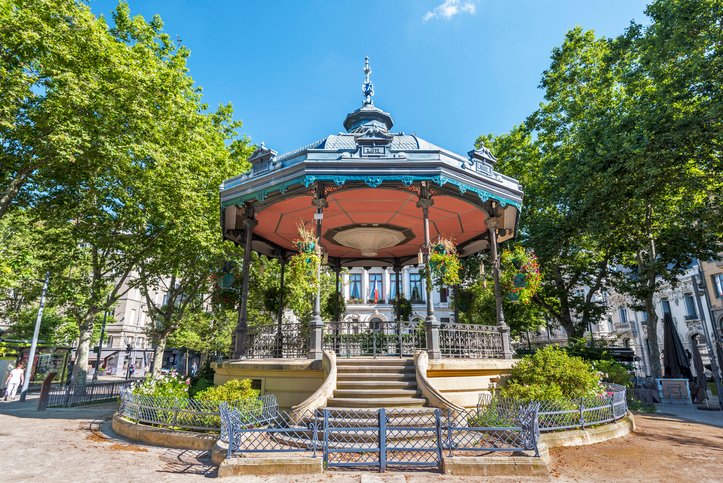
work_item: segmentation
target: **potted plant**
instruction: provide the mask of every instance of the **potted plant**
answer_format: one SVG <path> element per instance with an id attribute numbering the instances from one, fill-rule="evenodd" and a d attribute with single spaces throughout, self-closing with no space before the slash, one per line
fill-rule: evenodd
<path id="1" fill-rule="evenodd" d="M 303 224 L 298 224 L 298 230 L 299 238 L 293 242 L 299 253 L 291 256 L 288 263 L 290 282 L 296 281 L 310 284 L 315 290 L 319 283 L 319 276 L 318 269 L 321 263 L 320 248 L 318 241 L 311 227 Z"/>
<path id="2" fill-rule="evenodd" d="M 501 269 L 501 285 L 506 292 L 509 300 L 525 304 L 529 303 L 540 288 L 541 280 L 541 276 L 539 268 L 539 264 L 535 255 L 531 250 L 527 250 L 519 245 L 512 249 L 504 250 L 501 255 L 500 261 Z"/>
<path id="3" fill-rule="evenodd" d="M 452 240 L 444 237 L 440 237 L 437 242 L 433 243 L 430 251 L 429 262 L 431 272 L 437 282 L 442 285 L 449 286 L 453 286 L 460 283 L 460 261 L 456 252 L 456 246 Z"/>

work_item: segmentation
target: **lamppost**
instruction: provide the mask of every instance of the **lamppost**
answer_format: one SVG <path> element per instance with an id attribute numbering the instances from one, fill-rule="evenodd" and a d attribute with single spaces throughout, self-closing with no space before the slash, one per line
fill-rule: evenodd
<path id="1" fill-rule="evenodd" d="M 694 290 L 700 316 L 706 339 L 709 359 L 711 363 L 711 367 L 718 394 L 719 405 L 723 410 L 723 389 L 718 369 L 718 363 L 714 347 L 713 346 L 711 336 L 706 319 L 701 300 L 700 299 L 701 295 L 700 290 L 705 287 L 701 264 L 699 264 L 699 269 L 700 283 L 695 275 L 691 275 L 691 281 Z"/>
<path id="2" fill-rule="evenodd" d="M 34 364 L 34 359 L 39 335 L 39 331 L 41 323 L 50 276 L 50 272 L 46 272 L 41 296 L 40 303 L 35 325 L 34 332 L 25 372 L 23 384 L 20 397 L 20 401 L 25 401 L 32 373 L 32 369 Z"/>
<path id="3" fill-rule="evenodd" d="M 131 353 L 132 353 L 134 349 L 133 344 L 133 338 L 128 336 L 127 341 L 127 345 L 125 351 L 128 362 L 127 367 L 125 380 L 126 378 L 126 380 L 130 379 L 131 365 L 132 361 L 131 360 Z"/>
<path id="4" fill-rule="evenodd" d="M 104 339 L 104 333 L 105 331 L 108 312 L 110 299 L 110 294 L 106 301 L 106 307 L 105 307 L 103 320 L 98 347 L 95 369 L 92 380 L 93 382 L 97 382 L 98 378 L 98 374 L 100 367 L 101 354 L 102 350 L 102 346 Z"/>

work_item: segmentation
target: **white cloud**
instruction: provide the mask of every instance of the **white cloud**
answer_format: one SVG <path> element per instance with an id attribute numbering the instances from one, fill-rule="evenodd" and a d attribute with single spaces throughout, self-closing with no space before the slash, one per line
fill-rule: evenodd
<path id="1" fill-rule="evenodd" d="M 422 19 L 426 21 L 439 17 L 446 19 L 450 19 L 460 13 L 474 14 L 476 10 L 476 4 L 467 0 L 444 0 L 442 3 L 433 9 L 425 13 Z"/>

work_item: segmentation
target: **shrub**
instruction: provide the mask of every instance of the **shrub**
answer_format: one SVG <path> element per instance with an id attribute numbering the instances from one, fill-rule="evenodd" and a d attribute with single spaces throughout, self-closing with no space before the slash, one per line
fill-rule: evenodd
<path id="1" fill-rule="evenodd" d="M 215 372 L 208 363 L 191 379 L 191 383 L 189 389 L 189 397 L 195 397 L 197 394 L 214 385 L 214 378 Z"/>
<path id="2" fill-rule="evenodd" d="M 607 382 L 621 385 L 627 387 L 632 387 L 632 377 L 627 367 L 617 362 L 608 360 L 602 360 L 593 362 L 595 369 L 602 373 L 602 379 Z"/>
<path id="3" fill-rule="evenodd" d="M 502 396 L 515 398 L 527 401 L 556 401 L 562 399 L 578 398 L 599 395 L 602 391 L 599 375 L 592 366 L 580 358 L 570 356 L 564 351 L 553 346 L 549 346 L 539 350 L 535 354 L 525 357 L 512 368 L 510 375 L 504 379 L 499 391 Z"/>
<path id="4" fill-rule="evenodd" d="M 210 387 L 197 393 L 195 398 L 199 400 L 215 401 L 233 403 L 242 400 L 256 399 L 259 395 L 259 391 L 251 388 L 252 381 L 249 379 L 231 380 L 222 385 Z"/>
<path id="5" fill-rule="evenodd" d="M 142 395 L 165 398 L 187 398 L 189 386 L 183 378 L 168 374 L 170 375 L 148 376 L 144 380 L 133 385 L 133 394 Z"/>

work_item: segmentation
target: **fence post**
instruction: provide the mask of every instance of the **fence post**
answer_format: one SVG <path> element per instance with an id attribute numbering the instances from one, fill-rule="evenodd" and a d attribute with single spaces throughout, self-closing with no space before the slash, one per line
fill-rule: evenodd
<path id="1" fill-rule="evenodd" d="M 173 407 L 174 415 L 173 413 L 173 418 L 172 427 L 176 427 L 177 423 L 178 409 L 178 405 L 176 400 L 174 400 Z"/>
<path id="2" fill-rule="evenodd" d="M 323 409 L 323 459 L 324 467 L 327 468 L 329 461 L 328 452 L 329 424 L 329 409 Z"/>
<path id="3" fill-rule="evenodd" d="M 316 457 L 316 453 L 318 442 L 318 412 L 315 411 L 312 415 L 313 432 L 312 435 L 312 444 L 313 448 L 312 450 L 314 459 Z"/>
<path id="4" fill-rule="evenodd" d="M 447 409 L 447 445 L 449 449 L 449 457 L 453 456 L 453 433 L 451 417 L 451 409 Z"/>
<path id="5" fill-rule="evenodd" d="M 442 442 L 443 434 L 442 436 L 441 413 L 441 409 L 437 408 L 434 413 L 435 415 L 435 420 L 437 444 L 438 469 L 441 469 L 442 461 Z"/>
<path id="6" fill-rule="evenodd" d="M 584 398 L 580 398 L 579 410 L 580 418 L 580 423 L 581 429 L 585 428 L 584 407 L 585 407 L 584 402 Z"/>
<path id="7" fill-rule="evenodd" d="M 615 411 L 615 393 L 613 393 L 610 397 L 610 403 L 612 418 L 614 422 L 617 418 Z"/>
<path id="8" fill-rule="evenodd" d="M 386 413 L 385 408 L 378 409 L 378 426 L 379 448 L 379 461 L 380 465 L 379 472 L 385 472 L 386 468 Z"/>

